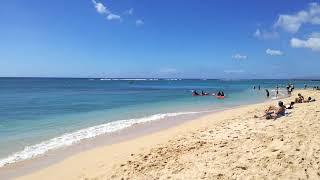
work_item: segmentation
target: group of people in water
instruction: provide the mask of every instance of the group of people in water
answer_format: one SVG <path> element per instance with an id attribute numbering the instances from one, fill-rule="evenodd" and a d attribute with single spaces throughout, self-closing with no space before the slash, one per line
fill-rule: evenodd
<path id="1" fill-rule="evenodd" d="M 289 108 L 289 109 L 293 108 L 293 104 L 296 103 L 303 103 L 316 101 L 313 99 L 310 97 L 309 96 L 306 100 L 301 94 L 298 94 L 298 96 L 295 100 L 295 101 L 291 103 L 287 109 Z M 202 89 L 201 93 L 199 93 L 195 90 L 192 90 L 192 96 L 208 96 L 211 94 L 206 92 L 205 93 Z M 288 85 L 287 83 L 286 89 L 289 97 L 292 93 L 294 89 L 295 89 L 294 84 L 290 83 Z M 219 91 L 218 93 L 213 93 L 210 95 L 222 98 L 224 98 L 225 95 L 223 91 Z M 275 89 L 275 96 L 278 97 L 279 93 L 279 85 L 277 85 Z M 279 101 L 279 103 L 278 105 L 280 109 L 277 110 L 283 110 L 283 102 Z M 271 97 L 270 96 L 270 91 L 267 89 L 265 89 L 267 98 Z M 255 84 L 253 87 L 254 91 L 256 89 L 261 90 L 261 86 L 259 84 L 256 88 Z M 314 86 L 313 89 L 316 90 L 320 90 L 320 87 L 318 86 Z M 304 84 L 304 89 L 308 88 L 307 87 L 307 84 Z M 273 110 L 273 108 L 269 109 L 267 109 L 268 112 Z M 281 111 L 278 111 L 280 112 L 275 114 L 281 114 Z"/>
<path id="2" fill-rule="evenodd" d="M 291 96 L 291 94 L 294 89 L 294 85 L 292 84 L 288 84 L 286 87 L 288 95 Z M 278 97 L 279 93 L 279 85 L 277 85 L 275 89 L 275 96 Z M 268 98 L 270 97 L 270 91 L 267 89 L 265 89 L 267 99 Z M 261 90 L 261 86 L 259 84 L 257 89 L 260 90 Z M 256 88 L 255 84 L 253 87 L 254 91 Z M 305 84 L 305 88 L 307 87 Z"/>
<path id="3" fill-rule="evenodd" d="M 206 96 L 211 95 L 209 93 L 205 92 L 202 90 L 201 93 L 199 93 L 195 90 L 192 90 L 192 96 Z M 223 91 L 219 91 L 217 94 L 213 93 L 212 96 L 224 97 L 225 96 Z"/>
<path id="4" fill-rule="evenodd" d="M 266 93 L 266 97 L 269 98 L 270 97 L 270 93 L 268 89 L 265 89 Z M 277 85 L 276 90 L 276 96 L 278 96 L 279 92 L 279 88 Z M 260 84 L 258 87 L 258 90 L 261 90 Z M 256 89 L 256 86 L 253 86 L 253 89 Z"/>

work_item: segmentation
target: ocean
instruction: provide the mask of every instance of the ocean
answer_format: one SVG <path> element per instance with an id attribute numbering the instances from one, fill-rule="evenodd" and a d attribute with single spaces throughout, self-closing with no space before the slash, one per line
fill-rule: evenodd
<path id="1" fill-rule="evenodd" d="M 52 150 L 78 143 L 82 140 L 118 131 L 138 123 L 144 123 L 154 121 L 160 121 L 165 119 L 204 113 L 242 105 L 260 102 L 267 100 L 265 90 L 270 89 L 271 96 L 275 95 L 275 86 L 280 85 L 280 95 L 285 96 L 285 87 L 287 83 L 294 83 L 296 88 L 302 88 L 306 83 L 310 86 L 319 85 L 320 81 L 302 80 L 220 80 L 198 79 L 126 79 L 74 78 L 0 78 L 0 167 L 8 164 L 38 156 Z M 212 96 L 191 96 L 192 89 L 212 93 L 223 90 L 226 95 L 225 99 L 218 99 Z M 258 85 L 262 87 L 258 91 Z M 254 91 L 253 85 L 257 87 Z"/>

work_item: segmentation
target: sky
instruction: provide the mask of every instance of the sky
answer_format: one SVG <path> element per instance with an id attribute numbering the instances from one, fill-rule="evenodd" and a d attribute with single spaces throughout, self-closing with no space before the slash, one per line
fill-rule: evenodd
<path id="1" fill-rule="evenodd" d="M 260 1 L 244 0 L 240 1 L 230 0 L 126 0 L 56 0 L 52 1 L 36 0 L 11 0 L 0 2 L 0 76 L 11 77 L 113 77 L 140 78 L 144 77 L 185 78 L 320 78 L 320 1 L 296 0 L 276 0 Z"/>

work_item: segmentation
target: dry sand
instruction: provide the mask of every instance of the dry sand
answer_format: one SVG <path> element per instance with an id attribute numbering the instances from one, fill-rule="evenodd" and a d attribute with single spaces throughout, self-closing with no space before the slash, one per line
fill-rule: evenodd
<path id="1" fill-rule="evenodd" d="M 20 179 L 128 179 L 246 179 L 320 179 L 320 91 L 304 90 L 299 90 L 303 95 L 315 97 L 318 101 L 310 103 L 296 104 L 287 116 L 274 120 L 267 120 L 259 118 L 252 118 L 256 115 L 262 115 L 267 105 L 276 104 L 276 101 L 246 106 L 209 115 L 172 128 L 124 142 L 94 149 L 76 154 L 58 163 L 26 176 L 20 177 Z M 297 90 L 291 98 L 283 99 L 287 103 L 292 101 L 298 92 Z"/>

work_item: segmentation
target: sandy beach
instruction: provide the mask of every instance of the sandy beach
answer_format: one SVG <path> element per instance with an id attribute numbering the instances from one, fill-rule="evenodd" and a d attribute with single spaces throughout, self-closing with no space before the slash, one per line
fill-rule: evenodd
<path id="1" fill-rule="evenodd" d="M 245 106 L 211 114 L 159 132 L 154 133 L 116 144 L 100 147 L 79 153 L 53 165 L 39 170 L 17 179 L 129 179 L 259 179 L 320 179 L 320 136 L 319 132 L 320 124 L 320 92 L 311 90 L 294 91 L 293 96 L 282 100 L 287 104 L 295 98 L 298 92 L 306 97 L 311 96 L 319 101 L 294 105 L 294 109 L 288 111 L 287 115 L 276 120 L 266 120 L 262 118 L 254 118 L 254 115 L 262 115 L 265 108 L 269 105 L 276 105 L 276 100 L 269 102 Z"/>

